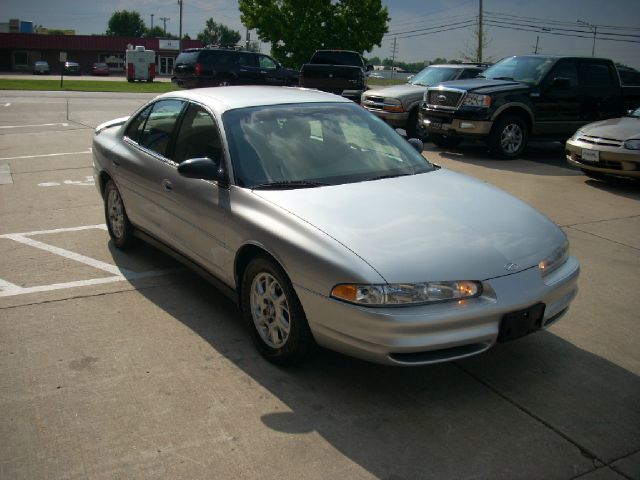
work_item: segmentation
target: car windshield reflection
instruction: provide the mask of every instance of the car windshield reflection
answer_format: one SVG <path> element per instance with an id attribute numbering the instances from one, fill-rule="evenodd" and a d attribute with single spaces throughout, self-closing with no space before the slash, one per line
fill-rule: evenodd
<path id="1" fill-rule="evenodd" d="M 356 105 L 346 104 L 317 103 L 253 107 L 228 111 L 222 116 L 227 133 L 234 172 L 237 185 L 249 188 L 269 186 L 273 188 L 300 188 L 358 182 L 404 175 L 410 175 L 432 171 L 434 167 L 408 143 L 382 121 Z"/>

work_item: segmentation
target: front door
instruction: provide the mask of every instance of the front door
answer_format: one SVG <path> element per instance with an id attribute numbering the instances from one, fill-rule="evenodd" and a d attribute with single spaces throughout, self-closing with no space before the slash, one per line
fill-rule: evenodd
<path id="1" fill-rule="evenodd" d="M 162 75 L 172 75 L 174 70 L 174 58 L 172 57 L 160 57 L 159 60 L 160 60 L 160 64 L 159 73 Z"/>

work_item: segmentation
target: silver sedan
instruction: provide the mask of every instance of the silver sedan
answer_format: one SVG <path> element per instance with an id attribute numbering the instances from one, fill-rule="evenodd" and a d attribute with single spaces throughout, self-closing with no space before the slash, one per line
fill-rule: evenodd
<path id="1" fill-rule="evenodd" d="M 140 238 L 178 257 L 237 301 L 257 348 L 268 360 L 281 365 L 303 360 L 319 345 L 374 362 L 396 365 L 418 365 L 458 359 L 483 352 L 498 342 L 512 340 L 553 324 L 566 312 L 577 291 L 578 263 L 569 253 L 567 237 L 554 223 L 526 204 L 485 183 L 438 167 L 422 157 L 420 141 L 406 141 L 380 119 L 348 100 L 321 92 L 279 87 L 226 87 L 166 93 L 145 105 L 131 116 L 98 126 L 93 143 L 95 181 L 104 200 L 106 220 L 113 245 L 128 249 Z"/>

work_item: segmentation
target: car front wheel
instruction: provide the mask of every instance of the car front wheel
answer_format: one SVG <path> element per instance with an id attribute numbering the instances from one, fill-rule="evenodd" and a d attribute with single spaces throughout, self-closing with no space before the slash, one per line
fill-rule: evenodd
<path id="1" fill-rule="evenodd" d="M 135 243 L 135 238 L 133 234 L 133 227 L 130 222 L 127 215 L 121 195 L 114 182 L 110 179 L 105 186 L 104 197 L 105 217 L 108 231 L 112 241 L 118 248 L 123 249 L 128 248 Z"/>
<path id="2" fill-rule="evenodd" d="M 489 147 L 493 154 L 502 159 L 515 159 L 522 153 L 526 146 L 528 135 L 526 123 L 520 117 L 511 115 L 500 118 L 494 125 L 489 138 Z"/>
<path id="3" fill-rule="evenodd" d="M 243 276 L 241 296 L 242 313 L 258 350 L 266 359 L 275 364 L 286 365 L 298 363 L 310 355 L 315 349 L 315 344 L 301 305 L 284 271 L 272 261 L 266 258 L 258 257 L 250 262 Z"/>

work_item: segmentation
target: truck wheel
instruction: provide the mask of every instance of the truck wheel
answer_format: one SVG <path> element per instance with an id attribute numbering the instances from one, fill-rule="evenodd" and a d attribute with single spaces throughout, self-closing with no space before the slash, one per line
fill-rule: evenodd
<path id="1" fill-rule="evenodd" d="M 430 140 L 436 145 L 440 147 L 447 148 L 456 147 L 461 142 L 462 138 L 460 137 L 450 136 L 439 134 L 435 134 L 431 133 L 429 136 Z"/>
<path id="2" fill-rule="evenodd" d="M 515 159 L 522 153 L 526 146 L 528 138 L 527 126 L 524 120 L 520 117 L 513 115 L 507 115 L 498 119 L 493 126 L 488 141 L 489 147 L 492 153 L 499 158 L 506 159 Z"/>
<path id="3" fill-rule="evenodd" d="M 407 138 L 416 138 L 422 140 L 427 137 L 427 132 L 419 121 L 418 110 L 416 107 L 414 110 L 412 110 L 408 118 L 405 130 L 406 132 Z"/>
<path id="4" fill-rule="evenodd" d="M 230 78 L 226 77 L 224 77 L 217 79 L 215 82 L 215 86 L 231 86 L 232 84 L 232 82 Z"/>

